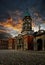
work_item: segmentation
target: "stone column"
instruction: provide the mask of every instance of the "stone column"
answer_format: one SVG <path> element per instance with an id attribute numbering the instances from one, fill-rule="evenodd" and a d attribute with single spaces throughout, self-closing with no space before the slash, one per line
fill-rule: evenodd
<path id="1" fill-rule="evenodd" d="M 8 49 L 11 50 L 12 48 L 12 40 L 10 39 L 11 40 L 7 40 L 9 41 L 8 45 Z"/>
<path id="2" fill-rule="evenodd" d="M 37 42 L 35 37 L 34 42 L 34 51 L 38 50 L 37 49 Z"/>

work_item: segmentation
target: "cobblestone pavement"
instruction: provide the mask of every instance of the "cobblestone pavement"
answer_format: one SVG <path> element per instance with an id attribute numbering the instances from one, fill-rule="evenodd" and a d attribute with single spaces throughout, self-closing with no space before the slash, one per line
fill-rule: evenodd
<path id="1" fill-rule="evenodd" d="M 36 51 L 21 51 L 9 50 L 0 50 L 0 65 L 45 65 L 45 52 L 43 51 L 38 51 L 40 52 Z"/>

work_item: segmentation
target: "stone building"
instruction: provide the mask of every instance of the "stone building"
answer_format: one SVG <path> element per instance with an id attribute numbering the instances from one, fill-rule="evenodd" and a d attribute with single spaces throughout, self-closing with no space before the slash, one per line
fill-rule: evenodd
<path id="1" fill-rule="evenodd" d="M 17 48 L 21 50 L 33 50 L 34 48 L 33 40 L 34 38 L 33 34 L 34 32 L 32 29 L 32 18 L 30 16 L 29 12 L 27 11 L 26 10 L 25 15 L 23 19 L 23 22 L 21 34 L 18 35 L 17 40 Z"/>
<path id="2" fill-rule="evenodd" d="M 0 49 L 15 49 L 15 38 L 12 38 L 11 35 L 5 32 L 0 32 Z"/>
<path id="3" fill-rule="evenodd" d="M 34 33 L 34 50 L 36 50 L 40 51 L 40 50 L 44 51 L 45 49 L 45 31 L 44 30 L 40 30 L 40 31 Z"/>
<path id="4" fill-rule="evenodd" d="M 11 38 L 7 38 L 9 39 L 0 39 L 0 49 L 9 49 L 12 50 L 10 49 L 15 49 L 15 39 Z"/>
<path id="5" fill-rule="evenodd" d="M 22 50 L 30 50 L 34 51 L 45 50 L 45 31 L 44 30 L 40 30 L 40 26 L 39 29 L 39 31 L 38 32 L 34 32 L 32 29 L 32 18 L 30 16 L 29 12 L 27 10 L 23 19 L 23 22 L 21 34 L 18 35 L 16 41 L 17 39 L 17 44 L 16 45 L 18 46 L 16 46 L 19 51 L 19 49 Z"/>
<path id="6" fill-rule="evenodd" d="M 2 34 L 1 32 L 0 37 L 0 49 L 7 49 L 14 50 L 12 49 L 17 50 L 25 50 L 38 51 L 42 51 L 40 50 L 44 51 L 45 49 L 45 31 L 44 30 L 40 30 L 40 27 L 38 32 L 34 32 L 32 29 L 32 19 L 28 11 L 27 12 L 26 10 L 25 15 L 23 19 L 23 22 L 21 34 L 20 34 L 14 38 L 13 38 L 8 34 L 4 33 Z M 6 37 L 4 36 L 8 36 L 8 38 Z M 3 38 L 3 39 L 2 40 L 2 38 Z"/>

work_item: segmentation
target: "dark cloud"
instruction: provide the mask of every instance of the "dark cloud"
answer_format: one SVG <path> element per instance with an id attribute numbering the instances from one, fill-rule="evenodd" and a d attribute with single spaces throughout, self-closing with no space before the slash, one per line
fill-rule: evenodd
<path id="1" fill-rule="evenodd" d="M 4 21 L 5 22 L 6 21 L 8 17 L 12 17 L 14 21 L 15 19 L 16 23 L 18 20 L 16 19 L 23 18 L 25 10 L 27 9 L 25 8 L 28 8 L 31 16 L 34 22 L 35 20 L 37 25 L 39 23 L 40 24 L 44 21 L 45 23 L 45 0 L 0 0 L 0 22 Z M 0 26 L 1 28 L 0 29 L 2 29 L 3 27 Z M 17 21 L 16 22 L 16 20 L 17 20 Z M 4 28 L 4 29 L 5 29 L 6 28 Z M 12 33 L 12 32 L 11 31 L 11 33 Z"/>
<path id="2" fill-rule="evenodd" d="M 5 32 L 0 32 L 0 39 L 7 39 L 11 37 L 12 37 L 9 33 Z"/>
<path id="3" fill-rule="evenodd" d="M 23 10 L 21 9 L 25 10 L 25 8 L 28 8 L 26 7 L 30 8 L 34 7 L 39 11 L 42 13 L 44 13 L 45 8 L 44 10 L 45 6 L 44 8 L 45 4 L 45 0 L 0 0 L 0 12 L 1 14 L 6 12 L 9 10 L 14 10 L 19 9 Z M 1 12 L 2 12 L 3 13 L 1 13 Z"/>

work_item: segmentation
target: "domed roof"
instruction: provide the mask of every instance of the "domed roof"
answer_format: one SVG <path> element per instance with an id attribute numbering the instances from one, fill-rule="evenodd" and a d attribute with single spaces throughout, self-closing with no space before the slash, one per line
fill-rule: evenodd
<path id="1" fill-rule="evenodd" d="M 26 9 L 24 13 L 24 15 L 23 20 L 27 18 L 31 20 L 33 19 L 31 17 L 28 9 Z"/>
<path id="2" fill-rule="evenodd" d="M 24 13 L 24 16 L 30 16 L 30 14 L 28 8 L 27 8 Z"/>

